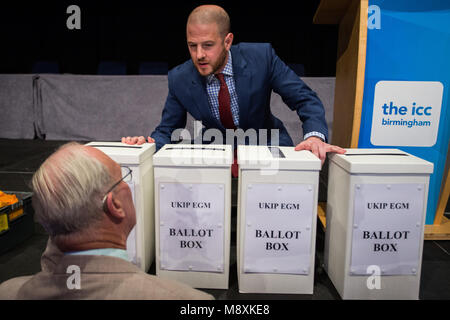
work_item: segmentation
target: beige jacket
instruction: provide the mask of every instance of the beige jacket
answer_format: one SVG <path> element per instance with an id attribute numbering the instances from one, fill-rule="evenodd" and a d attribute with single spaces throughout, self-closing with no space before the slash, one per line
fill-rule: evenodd
<path id="1" fill-rule="evenodd" d="M 103 299 L 112 300 L 116 299 L 133 300 L 155 299 L 160 300 L 208 300 L 215 299 L 211 295 L 177 282 L 147 274 L 131 263 L 119 258 L 106 256 L 78 255 L 63 255 L 52 249 L 50 241 L 42 257 L 42 271 L 33 276 L 20 277 L 7 280 L 0 285 L 0 299 Z M 74 271 L 79 269 L 80 273 Z"/>

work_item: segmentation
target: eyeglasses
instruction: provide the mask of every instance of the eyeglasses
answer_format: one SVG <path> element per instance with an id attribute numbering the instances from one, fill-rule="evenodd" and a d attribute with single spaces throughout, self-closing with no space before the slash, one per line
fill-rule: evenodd
<path id="1" fill-rule="evenodd" d="M 128 167 L 125 166 L 121 166 L 122 178 L 113 185 L 105 194 L 102 201 L 103 202 L 103 206 L 105 205 L 105 201 L 108 195 L 119 183 L 123 181 L 127 183 L 131 181 L 132 179 L 132 170 Z"/>

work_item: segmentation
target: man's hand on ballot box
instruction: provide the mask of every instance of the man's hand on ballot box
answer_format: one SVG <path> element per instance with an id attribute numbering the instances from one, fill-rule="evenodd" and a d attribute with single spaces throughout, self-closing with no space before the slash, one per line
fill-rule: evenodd
<path id="1" fill-rule="evenodd" d="M 328 144 L 321 139 L 313 136 L 308 138 L 300 143 L 295 147 L 295 151 L 306 150 L 310 151 L 321 160 L 322 166 L 326 158 L 326 153 L 332 153 L 345 154 L 346 150 L 338 146 Z"/>
<path id="2" fill-rule="evenodd" d="M 295 148 L 296 151 L 305 150 L 309 150 L 319 158 L 323 164 L 326 158 L 326 154 L 331 152 L 333 153 L 337 153 L 341 154 L 345 153 L 345 149 L 337 146 L 331 145 L 323 141 L 319 138 L 315 137 L 310 137 L 297 145 Z M 131 145 L 136 145 L 134 144 L 140 145 L 146 142 L 151 143 L 155 143 L 155 140 L 149 136 L 147 138 L 147 142 L 144 136 L 136 136 L 132 137 L 128 136 L 129 137 L 122 137 L 121 142 Z"/>
<path id="3" fill-rule="evenodd" d="M 155 143 L 155 140 L 152 138 L 148 136 L 146 141 L 144 136 L 136 136 L 132 137 L 128 136 L 129 137 L 122 137 L 121 142 L 124 143 L 132 145 L 136 145 L 134 144 L 140 145 L 146 142 L 151 143 Z"/>

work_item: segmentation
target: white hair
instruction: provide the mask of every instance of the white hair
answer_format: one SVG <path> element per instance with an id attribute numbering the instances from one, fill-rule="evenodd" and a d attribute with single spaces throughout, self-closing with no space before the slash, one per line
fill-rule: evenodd
<path id="1" fill-rule="evenodd" d="M 45 161 L 32 177 L 33 201 L 36 221 L 40 223 L 51 236 L 70 234 L 88 229 L 102 219 L 102 197 L 112 182 L 112 178 L 107 167 L 96 158 L 88 154 L 84 146 L 73 142 L 64 145 Z"/>

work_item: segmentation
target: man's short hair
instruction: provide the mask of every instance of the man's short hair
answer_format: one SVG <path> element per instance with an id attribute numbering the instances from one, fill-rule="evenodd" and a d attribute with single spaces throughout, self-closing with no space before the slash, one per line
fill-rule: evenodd
<path id="1" fill-rule="evenodd" d="M 102 218 L 102 198 L 107 189 L 112 183 L 112 178 L 108 169 L 105 165 L 86 151 L 85 147 L 77 143 L 68 143 L 59 148 L 54 154 L 47 159 L 35 173 L 32 178 L 33 200 L 36 221 L 44 227 L 50 236 L 63 235 L 81 231 L 92 226 Z"/>
<path id="2" fill-rule="evenodd" d="M 230 20 L 229 16 L 226 11 L 222 8 L 218 6 L 207 5 L 205 6 L 200 6 L 194 9 L 191 13 L 188 18 L 187 24 L 192 23 L 208 24 L 212 23 L 216 23 L 218 26 L 219 33 L 223 39 L 230 31 Z"/>

